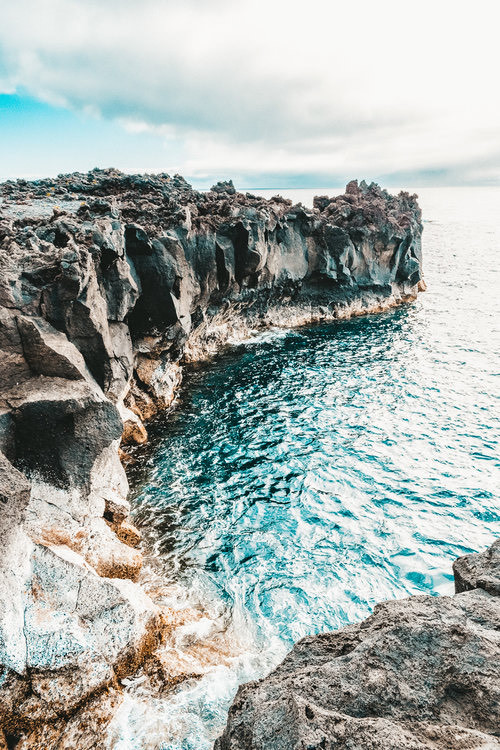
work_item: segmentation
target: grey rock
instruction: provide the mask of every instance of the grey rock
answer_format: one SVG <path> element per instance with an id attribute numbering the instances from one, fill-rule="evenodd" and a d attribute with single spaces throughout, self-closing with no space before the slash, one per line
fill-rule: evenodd
<path id="1" fill-rule="evenodd" d="M 35 471 L 57 483 L 65 483 L 84 486 L 88 481 L 91 468 L 100 452 L 113 441 L 120 437 L 122 428 L 120 416 L 115 406 L 101 392 L 86 381 L 72 381 L 61 378 L 48 378 L 40 376 L 11 389 L 4 396 L 4 403 L 10 408 L 15 428 L 17 461 L 30 471 Z"/>
<path id="2" fill-rule="evenodd" d="M 30 498 L 31 486 L 25 475 L 16 469 L 1 452 L 0 455 L 0 528 L 3 533 L 7 532 L 9 529 L 21 526 L 24 516 L 24 512 L 28 504 Z"/>
<path id="3" fill-rule="evenodd" d="M 152 245 L 146 233 L 143 228 L 135 224 L 128 224 L 125 228 L 125 239 L 126 251 L 129 256 L 132 257 L 139 255 L 151 255 L 153 251 Z"/>
<path id="4" fill-rule="evenodd" d="M 219 193 L 227 193 L 230 195 L 234 195 L 236 192 L 232 179 L 228 181 L 219 181 L 211 188 L 212 192 Z"/>
<path id="5" fill-rule="evenodd" d="M 31 546 L 22 526 L 30 497 L 31 487 L 25 476 L 20 472 L 0 453 L 0 532 L 2 540 L 2 554 L 0 558 L 0 664 L 7 670 L 14 670 L 21 674 L 25 673 L 26 647 L 26 640 L 24 632 L 24 581 L 29 569 L 28 560 Z"/>
<path id="6" fill-rule="evenodd" d="M 500 634 L 500 600 L 478 590 L 453 597 L 416 597 L 377 605 L 372 616 L 358 625 L 351 625 L 336 633 L 329 633 L 303 639 L 268 678 L 241 687 L 231 708 L 226 730 L 215 746 L 217 750 L 269 750 L 317 748 L 448 748 L 487 748 L 500 747 L 496 734 L 500 725 Z"/>
<path id="7" fill-rule="evenodd" d="M 455 589 L 457 593 L 472 590 L 478 588 L 483 589 L 493 595 L 500 596 L 500 539 L 495 541 L 491 547 L 483 553 L 466 555 L 457 559 L 453 564 L 453 569 L 455 581 Z"/>
<path id="8" fill-rule="evenodd" d="M 33 374 L 65 378 L 72 380 L 82 379 L 90 376 L 83 357 L 76 347 L 68 339 L 65 334 L 55 329 L 44 319 L 18 315 L 17 322 L 21 338 L 24 356 Z"/>
<path id="9" fill-rule="evenodd" d="M 29 592 L 26 606 L 24 630 L 27 644 L 26 667 L 30 675 L 33 694 L 26 702 L 18 706 L 18 711 L 29 720 L 30 714 L 52 712 L 53 718 L 76 707 L 86 696 L 107 685 L 113 680 L 116 669 L 128 659 L 133 659 L 151 629 L 157 626 L 158 610 L 138 586 L 129 581 L 107 580 L 101 577 L 76 553 L 63 546 L 50 547 L 34 545 L 27 585 Z M 40 706 L 40 697 L 48 706 Z"/>

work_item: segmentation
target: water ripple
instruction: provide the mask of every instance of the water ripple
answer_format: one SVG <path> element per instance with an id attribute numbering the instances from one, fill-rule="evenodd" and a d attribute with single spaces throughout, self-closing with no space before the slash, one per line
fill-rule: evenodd
<path id="1" fill-rule="evenodd" d="M 414 305 L 384 315 L 297 331 L 271 333 L 227 352 L 210 365 L 192 372 L 176 411 L 152 429 L 152 440 L 133 476 L 135 517 L 160 559 L 165 576 L 195 592 L 209 606 L 223 607 L 232 633 L 245 641 L 245 654 L 229 668 L 216 668 L 199 683 L 180 688 L 176 695 L 156 707 L 156 717 L 164 715 L 162 748 L 208 748 L 224 722 L 227 708 L 239 681 L 264 674 L 298 638 L 364 618 L 378 601 L 418 593 L 452 593 L 451 561 L 458 555 L 486 547 L 500 531 L 499 464 L 500 418 L 498 408 L 498 253 L 500 229 L 493 219 L 498 193 L 492 192 L 468 219 L 462 193 L 444 200 L 443 193 L 428 197 L 428 212 L 444 220 L 425 225 L 426 275 L 430 290 Z M 129 747 L 146 747 L 146 721 Z M 182 729 L 176 740 L 166 728 L 173 715 Z"/>

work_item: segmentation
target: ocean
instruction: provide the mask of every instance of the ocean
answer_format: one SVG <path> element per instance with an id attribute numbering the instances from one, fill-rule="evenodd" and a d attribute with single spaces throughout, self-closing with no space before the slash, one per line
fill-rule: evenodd
<path id="1" fill-rule="evenodd" d="M 500 188 L 417 188 L 424 216 L 424 273 L 428 289 L 415 303 L 379 315 L 291 331 L 271 330 L 225 350 L 216 360 L 190 370 L 174 411 L 151 426 L 151 442 L 140 452 L 131 476 L 134 521 L 142 528 L 150 558 L 151 582 L 165 581 L 164 602 L 189 614 L 174 632 L 165 652 L 166 663 L 178 661 L 178 672 L 203 675 L 172 684 L 169 691 L 158 691 L 145 674 L 128 681 L 124 702 L 110 730 L 110 745 L 119 750 L 208 750 L 220 732 L 239 683 L 266 675 L 301 636 L 341 627 L 367 617 L 379 601 L 417 594 L 441 595 L 453 593 L 452 561 L 459 555 L 484 549 L 500 534 L 499 397 L 500 311 Z M 267 196 L 277 193 L 311 206 L 313 194 L 337 194 L 339 190 L 250 191 Z"/>

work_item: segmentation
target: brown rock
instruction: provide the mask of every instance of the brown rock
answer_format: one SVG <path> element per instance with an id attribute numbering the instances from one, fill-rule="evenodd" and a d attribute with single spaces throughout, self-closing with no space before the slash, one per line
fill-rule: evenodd
<path id="1" fill-rule="evenodd" d="M 120 447 L 118 450 L 120 460 L 124 467 L 126 467 L 135 463 L 136 463 L 136 459 L 131 455 L 125 451 Z"/>
<path id="2" fill-rule="evenodd" d="M 124 543 L 132 547 L 137 547 L 141 540 L 142 536 L 139 530 L 132 524 L 124 519 L 121 524 L 116 527 L 115 532 L 120 540 Z"/>
<path id="3" fill-rule="evenodd" d="M 49 724 L 44 724 L 22 734 L 18 744 L 16 744 L 16 750 L 108 750 L 110 745 L 106 730 L 109 723 L 122 700 L 122 695 L 115 687 L 110 687 L 84 704 L 76 713 L 68 719 L 64 718 Z"/>
<path id="4" fill-rule="evenodd" d="M 147 431 L 139 417 L 129 409 L 125 410 L 125 417 L 123 425 L 122 442 L 123 445 L 143 444 L 147 441 L 148 437 Z"/>
<path id="5" fill-rule="evenodd" d="M 96 571 L 101 576 L 107 578 L 115 578 L 137 580 L 141 571 L 143 560 L 141 552 L 118 539 L 111 529 L 106 525 L 109 534 L 92 534 L 85 551 L 85 559 Z"/>

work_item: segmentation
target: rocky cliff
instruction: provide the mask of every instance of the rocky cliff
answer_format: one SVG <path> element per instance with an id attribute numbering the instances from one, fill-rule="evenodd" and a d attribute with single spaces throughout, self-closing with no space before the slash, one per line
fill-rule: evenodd
<path id="1" fill-rule="evenodd" d="M 421 266 L 421 217 L 415 196 L 402 193 L 395 198 L 374 185 L 350 183 L 344 195 L 336 198 L 319 197 L 312 211 L 278 197 L 268 201 L 236 192 L 231 183 L 220 183 L 207 193 L 196 193 L 180 176 L 128 176 L 110 169 L 34 182 L 4 182 L 0 209 L 0 527 L 4 549 L 0 563 L 0 725 L 11 738 L 47 723 L 68 718 L 93 697 L 133 672 L 162 636 L 163 614 L 137 583 L 142 562 L 137 531 L 128 523 L 127 480 L 119 458 L 127 444 L 147 440 L 146 420 L 171 403 L 181 379 L 183 362 L 210 356 L 230 338 L 267 325 L 294 325 L 379 311 L 412 299 L 424 285 Z"/>
<path id="2" fill-rule="evenodd" d="M 454 750 L 492 750 L 500 745 L 500 539 L 485 553 L 461 557 L 454 565 L 456 595 L 448 597 L 418 596 L 379 604 L 367 620 L 332 633 L 302 639 L 276 670 L 268 678 L 241 686 L 231 708 L 226 730 L 215 746 L 215 750 Z"/>

